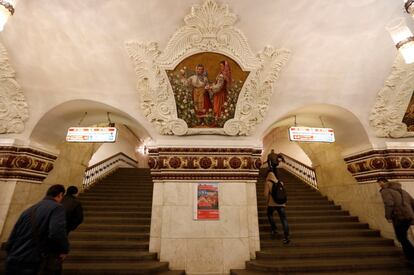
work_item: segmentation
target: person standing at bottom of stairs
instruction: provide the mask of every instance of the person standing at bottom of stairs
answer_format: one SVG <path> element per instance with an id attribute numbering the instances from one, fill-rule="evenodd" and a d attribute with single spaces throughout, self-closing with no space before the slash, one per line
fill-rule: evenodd
<path id="1" fill-rule="evenodd" d="M 275 237 L 277 234 L 277 230 L 275 222 L 273 216 L 274 212 L 277 211 L 283 228 L 284 234 L 283 244 L 287 244 L 290 242 L 289 229 L 288 223 L 285 211 L 286 203 L 280 204 L 275 202 L 271 195 L 273 186 L 273 182 L 278 182 L 278 180 L 273 172 L 269 171 L 266 178 L 265 182 L 264 191 L 264 195 L 266 199 L 267 205 L 267 214 L 271 227 L 271 231 L 272 237 Z M 283 184 L 282 182 L 279 183 Z"/>
<path id="2" fill-rule="evenodd" d="M 398 240 L 401 243 L 406 259 L 414 263 L 414 247 L 408 239 L 407 234 L 409 228 L 414 221 L 414 200 L 409 193 L 401 189 L 401 184 L 397 182 L 390 182 L 384 178 L 379 178 L 377 182 L 381 188 L 380 191 L 384 204 L 385 212 L 385 216 L 388 222 L 392 223 L 394 228 L 395 234 Z"/>

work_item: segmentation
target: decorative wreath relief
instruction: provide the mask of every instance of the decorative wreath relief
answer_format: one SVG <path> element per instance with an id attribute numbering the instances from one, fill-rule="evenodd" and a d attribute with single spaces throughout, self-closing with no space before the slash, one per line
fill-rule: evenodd
<path id="1" fill-rule="evenodd" d="M 239 135 L 249 135 L 257 124 L 261 122 L 268 109 L 274 83 L 278 77 L 279 73 L 289 56 L 289 50 L 276 50 L 271 47 L 266 47 L 263 52 L 255 56 L 252 52 L 243 33 L 233 26 L 237 19 L 236 14 L 230 13 L 227 4 L 220 7 L 212 0 L 205 0 L 202 6 L 192 6 L 191 13 L 184 18 L 186 25 L 177 30 L 168 43 L 163 52 L 159 51 L 156 43 L 147 44 L 135 41 L 126 42 L 126 49 L 134 64 L 137 78 L 137 89 L 141 96 L 141 107 L 145 115 L 157 128 L 161 134 L 185 135 L 204 134 Z"/>
<path id="2" fill-rule="evenodd" d="M 410 116 L 414 116 L 413 102 L 409 102 L 411 101 L 414 89 L 414 65 L 410 64 L 405 64 L 402 57 L 398 55 L 393 65 L 391 74 L 386 81 L 384 86 L 378 93 L 375 104 L 371 112 L 370 119 L 370 125 L 375 128 L 376 135 L 379 137 L 387 137 L 398 138 L 414 136 L 414 133 L 412 125 L 408 125 L 402 121 L 407 121 L 406 118 L 410 118 Z"/>
<path id="3" fill-rule="evenodd" d="M 24 122 L 29 118 L 28 107 L 24 94 L 15 79 L 15 73 L 9 62 L 6 49 L 0 43 L 0 134 L 15 133 L 21 133 L 24 129 Z"/>

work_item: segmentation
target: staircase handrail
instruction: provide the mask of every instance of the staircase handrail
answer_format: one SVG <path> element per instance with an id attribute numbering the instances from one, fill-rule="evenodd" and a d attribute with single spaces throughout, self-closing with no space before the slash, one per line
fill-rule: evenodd
<path id="1" fill-rule="evenodd" d="M 280 166 L 296 176 L 302 180 L 315 189 L 318 189 L 317 179 L 315 169 L 285 154 L 281 153 L 284 159 Z"/>
<path id="2" fill-rule="evenodd" d="M 83 183 L 83 189 L 88 189 L 99 180 L 105 177 L 114 172 L 121 167 L 130 167 L 134 168 L 138 167 L 138 162 L 125 154 L 120 152 L 99 162 L 87 168 L 85 171 Z"/>

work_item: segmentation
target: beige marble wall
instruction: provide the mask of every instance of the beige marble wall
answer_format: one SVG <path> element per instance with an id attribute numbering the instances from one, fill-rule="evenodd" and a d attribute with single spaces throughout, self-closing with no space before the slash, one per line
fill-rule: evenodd
<path id="1" fill-rule="evenodd" d="M 381 234 L 385 237 L 390 238 L 394 238 L 392 226 L 388 223 L 384 217 L 384 208 L 377 183 L 363 184 L 359 184 L 348 171 L 346 164 L 341 153 L 342 149 L 337 144 L 315 143 L 300 143 L 301 147 L 311 159 L 317 175 L 318 186 L 322 194 L 326 195 L 331 200 L 344 209 L 349 211 L 353 215 L 358 216 L 361 222 L 369 223 L 371 228 L 381 230 Z"/>
<path id="2" fill-rule="evenodd" d="M 154 187 L 150 245 L 150 251 L 159 252 L 160 260 L 169 262 L 171 269 L 185 269 L 188 274 L 227 274 L 231 268 L 244 268 L 247 260 L 255 257 L 255 251 L 260 249 L 257 213 L 256 191 L 255 182 L 227 182 L 219 184 L 219 197 L 220 219 L 216 221 L 198 221 L 193 219 L 195 186 L 194 182 L 155 182 Z"/>
<path id="3" fill-rule="evenodd" d="M 85 171 L 92 156 L 99 148 L 102 144 L 90 143 L 70 143 L 64 142 L 59 147 L 60 152 L 54 164 L 54 168 L 49 174 L 47 178 L 43 182 L 43 184 L 61 184 L 65 186 L 73 185 L 81 188 L 82 186 Z"/>
<path id="4" fill-rule="evenodd" d="M 15 187 L 16 187 L 16 181 L 0 181 L 0 235 L 2 231 L 4 226 L 12 199 Z"/>

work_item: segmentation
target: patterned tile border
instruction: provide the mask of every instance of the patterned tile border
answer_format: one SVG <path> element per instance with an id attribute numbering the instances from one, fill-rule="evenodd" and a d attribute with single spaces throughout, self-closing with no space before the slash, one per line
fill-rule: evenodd
<path id="1" fill-rule="evenodd" d="M 156 149 L 150 149 L 148 162 L 154 180 L 256 180 L 261 163 L 261 150 L 246 148 L 160 148 Z"/>
<path id="2" fill-rule="evenodd" d="M 389 150 L 373 150 L 348 157 L 344 159 L 347 164 L 348 171 L 351 172 L 358 182 L 374 181 L 380 177 L 384 177 L 390 179 L 414 179 L 414 150 L 408 149 L 391 149 Z"/>
<path id="3" fill-rule="evenodd" d="M 26 148 L 10 146 L 0 146 L 0 179 L 15 179 L 35 181 L 41 182 L 46 178 L 48 174 L 53 168 L 53 164 L 57 157 L 54 155 L 50 154 L 31 148 Z"/>

